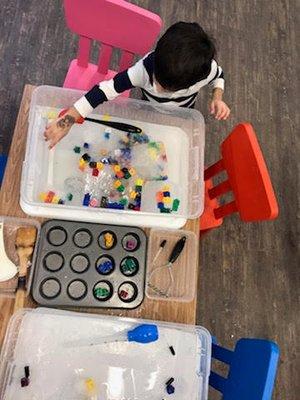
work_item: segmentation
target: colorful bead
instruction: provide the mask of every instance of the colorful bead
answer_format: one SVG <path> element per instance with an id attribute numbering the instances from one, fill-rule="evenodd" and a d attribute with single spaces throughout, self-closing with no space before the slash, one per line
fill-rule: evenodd
<path id="1" fill-rule="evenodd" d="M 57 204 L 58 204 L 59 200 L 59 197 L 58 196 L 54 196 L 52 200 L 52 203 Z"/>
<path id="2" fill-rule="evenodd" d="M 96 177 L 99 175 L 99 170 L 95 168 L 94 168 L 92 172 L 92 175 Z"/>
<path id="3" fill-rule="evenodd" d="M 125 189 L 124 185 L 121 184 L 117 189 L 119 192 L 123 192 Z"/>
<path id="4" fill-rule="evenodd" d="M 86 153 L 82 155 L 82 159 L 87 162 L 88 162 L 92 159 L 91 158 L 88 153 Z"/>
<path id="5" fill-rule="evenodd" d="M 74 152 L 78 154 L 79 152 L 80 154 L 81 148 L 79 146 L 75 146 L 73 149 Z"/>
<path id="6" fill-rule="evenodd" d="M 122 179 L 124 177 L 124 173 L 121 171 L 120 171 L 116 173 L 116 176 L 120 179 Z"/>
<path id="7" fill-rule="evenodd" d="M 180 204 L 180 200 L 178 199 L 174 199 L 172 207 L 172 211 L 178 211 L 179 206 Z"/>
<path id="8" fill-rule="evenodd" d="M 97 162 L 92 161 L 89 163 L 89 167 L 92 168 L 96 168 L 97 166 Z"/>
<path id="9" fill-rule="evenodd" d="M 89 205 L 92 207 L 98 207 L 99 202 L 98 201 L 96 198 L 92 198 L 94 199 L 91 199 Z"/>
<path id="10" fill-rule="evenodd" d="M 130 197 L 131 199 L 135 199 L 135 198 L 137 194 L 135 191 L 131 191 L 130 193 Z"/>
<path id="11" fill-rule="evenodd" d="M 164 197 L 163 199 L 163 203 L 166 204 L 171 204 L 171 198 L 169 197 Z"/>
<path id="12" fill-rule="evenodd" d="M 100 207 L 102 208 L 106 208 L 107 206 L 107 197 L 103 197 L 105 196 L 101 197 Z"/>
<path id="13" fill-rule="evenodd" d="M 144 182 L 144 180 L 140 178 L 138 178 L 137 180 L 136 178 L 135 185 L 138 186 L 142 186 Z"/>
<path id="14" fill-rule="evenodd" d="M 83 206 L 89 206 L 90 200 L 90 194 L 88 193 L 87 192 L 84 196 L 83 202 Z"/>
<path id="15" fill-rule="evenodd" d="M 111 117 L 110 115 L 106 113 L 107 114 L 103 114 L 102 119 L 104 121 L 108 121 L 112 118 Z"/>
<path id="16" fill-rule="evenodd" d="M 73 194 L 72 193 L 68 193 L 67 195 L 67 199 L 68 201 L 72 201 L 73 197 Z"/>
<path id="17" fill-rule="evenodd" d="M 56 194 L 52 191 L 49 191 L 46 196 L 45 201 L 44 199 L 45 203 L 51 203 L 55 195 Z"/>
<path id="18" fill-rule="evenodd" d="M 39 200 L 43 201 L 44 202 L 45 202 L 47 195 L 45 192 L 41 192 L 39 195 Z"/>
<path id="19" fill-rule="evenodd" d="M 83 146 L 86 150 L 87 149 L 89 148 L 89 145 L 86 141 Z"/>
<path id="20" fill-rule="evenodd" d="M 114 186 L 116 189 L 123 184 L 121 182 L 120 180 L 116 180 L 114 183 Z"/>

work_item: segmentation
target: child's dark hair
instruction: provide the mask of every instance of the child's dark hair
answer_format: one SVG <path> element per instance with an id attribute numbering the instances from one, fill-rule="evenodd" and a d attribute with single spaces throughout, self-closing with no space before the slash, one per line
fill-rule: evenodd
<path id="1" fill-rule="evenodd" d="M 213 41 L 197 23 L 178 22 L 171 26 L 158 41 L 155 51 L 154 60 L 154 72 L 155 78 L 163 88 L 174 91 L 190 87 L 197 82 L 207 77 L 210 71 L 211 66 L 211 62 L 214 57 L 216 50 Z"/>

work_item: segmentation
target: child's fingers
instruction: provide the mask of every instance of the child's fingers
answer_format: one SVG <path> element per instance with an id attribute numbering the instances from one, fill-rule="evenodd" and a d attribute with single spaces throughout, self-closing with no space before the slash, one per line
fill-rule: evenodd
<path id="1" fill-rule="evenodd" d="M 220 115 L 220 120 L 225 119 L 227 118 L 225 118 L 227 113 L 227 109 L 225 108 L 224 108 Z"/>
<path id="2" fill-rule="evenodd" d="M 215 103 L 213 102 L 211 102 L 210 107 L 210 112 L 211 114 L 215 114 Z"/>
<path id="3" fill-rule="evenodd" d="M 226 112 L 226 113 L 223 119 L 226 120 L 227 120 L 230 114 L 230 110 L 228 109 Z"/>
<path id="4" fill-rule="evenodd" d="M 216 115 L 216 119 L 219 120 L 220 119 L 222 114 L 222 110 L 223 110 L 221 106 L 217 111 Z"/>

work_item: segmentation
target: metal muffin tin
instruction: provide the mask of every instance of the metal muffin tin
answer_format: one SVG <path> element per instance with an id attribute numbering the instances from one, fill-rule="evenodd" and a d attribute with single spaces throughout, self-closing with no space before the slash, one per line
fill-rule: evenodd
<path id="1" fill-rule="evenodd" d="M 109 225 L 57 220 L 49 220 L 42 225 L 32 287 L 32 296 L 38 304 L 50 306 L 68 306 L 114 308 L 137 308 L 142 302 L 144 297 L 145 285 L 147 238 L 143 230 L 135 227 Z"/>

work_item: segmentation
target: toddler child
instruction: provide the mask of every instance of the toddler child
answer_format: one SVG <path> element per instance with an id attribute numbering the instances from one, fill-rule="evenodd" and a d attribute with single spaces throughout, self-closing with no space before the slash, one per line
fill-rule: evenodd
<path id="1" fill-rule="evenodd" d="M 113 79 L 101 82 L 95 86 L 76 102 L 66 113 L 48 126 L 44 134 L 46 140 L 51 148 L 61 140 L 69 131 L 78 118 L 88 116 L 97 106 L 105 101 L 114 99 L 124 91 L 137 87 L 141 88 L 143 99 L 156 104 L 166 104 L 193 108 L 200 88 L 210 84 L 214 90 L 210 104 L 210 112 L 219 120 L 226 120 L 230 113 L 230 109 L 222 99 L 224 88 L 224 75 L 222 70 L 215 60 L 215 47 L 212 40 L 197 23 L 178 22 L 171 26 L 159 40 L 154 51 L 148 54 L 134 65 L 126 70 L 116 74 Z"/>

